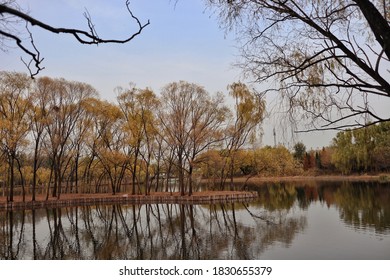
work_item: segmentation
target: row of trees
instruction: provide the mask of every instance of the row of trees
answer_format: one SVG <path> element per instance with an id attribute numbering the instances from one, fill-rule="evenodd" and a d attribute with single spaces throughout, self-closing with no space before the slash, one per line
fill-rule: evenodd
<path id="1" fill-rule="evenodd" d="M 108 191 L 103 186 L 108 185 L 113 195 L 121 191 L 124 183 L 131 183 L 131 194 L 143 192 L 147 195 L 152 189 L 156 190 L 163 185 L 166 191 L 170 177 L 177 177 L 181 195 L 193 193 L 192 183 L 195 170 L 206 159 L 203 155 L 206 150 L 217 149 L 224 149 L 223 181 L 229 175 L 233 175 L 234 157 L 241 147 L 254 138 L 256 129 L 263 120 L 265 105 L 264 101 L 245 85 L 241 83 L 234 83 L 228 87 L 231 96 L 235 102 L 229 109 L 220 93 L 212 97 L 202 86 L 181 81 L 168 84 L 158 97 L 151 89 L 140 89 L 132 85 L 127 89 L 118 89 L 117 102 L 110 102 L 99 99 L 98 94 L 94 88 L 88 84 L 44 77 L 32 81 L 29 76 L 20 73 L 0 72 L 0 133 L 2 194 L 7 196 L 8 201 L 13 201 L 15 187 L 20 185 L 24 200 L 27 186 L 31 186 L 32 200 L 35 200 L 36 189 L 44 184 L 46 197 L 53 196 L 59 198 L 62 192 L 99 192 Z"/>
<path id="2" fill-rule="evenodd" d="M 329 146 L 314 150 L 307 150 L 305 145 L 301 142 L 296 143 L 291 151 L 283 146 L 273 147 L 269 146 L 253 149 L 243 149 L 238 151 L 235 155 L 235 164 L 231 170 L 234 176 L 288 176 L 322 174 L 344 174 L 374 172 L 388 172 L 390 168 L 390 122 L 383 122 L 376 125 L 369 126 L 359 129 L 342 131 L 338 133 Z M 208 151 L 207 160 L 202 163 L 202 175 L 206 177 L 221 178 L 222 163 L 224 162 L 223 153 L 218 150 Z"/>
<path id="3" fill-rule="evenodd" d="M 0 175 L 2 194 L 12 202 L 16 186 L 25 199 L 25 193 L 31 192 L 34 201 L 38 186 L 40 192 L 57 197 L 66 192 L 105 192 L 110 191 L 114 194 L 123 190 L 123 185 L 130 185 L 132 194 L 143 192 L 146 196 L 153 190 L 170 191 L 169 185 L 170 179 L 175 178 L 181 194 L 192 194 L 194 177 L 214 178 L 223 190 L 229 177 L 231 187 L 235 176 L 274 176 L 297 175 L 306 170 L 317 169 L 341 173 L 376 171 L 386 171 L 390 169 L 389 123 L 385 122 L 358 130 L 340 132 L 330 146 L 318 151 L 306 151 L 304 144 L 298 143 L 291 152 L 284 146 L 249 149 L 248 143 L 255 140 L 256 132 L 264 117 L 265 102 L 244 84 L 236 82 L 227 88 L 234 102 L 228 107 L 221 94 L 211 95 L 201 86 L 182 81 L 168 84 L 158 96 L 150 89 L 140 89 L 132 85 L 127 89 L 119 88 L 116 102 L 110 102 L 99 99 L 97 91 L 88 84 L 44 77 L 32 81 L 27 75 L 19 73 L 0 72 L 0 138 L 1 160 Z"/>
<path id="4" fill-rule="evenodd" d="M 306 146 L 302 143 L 297 143 L 294 147 L 294 157 L 301 165 L 304 170 L 314 169 L 327 172 L 344 174 L 372 172 L 388 172 L 390 168 L 390 122 L 382 122 L 378 124 L 365 127 L 360 129 L 340 131 L 333 140 L 330 146 L 317 150 L 306 151 Z"/>
<path id="5" fill-rule="evenodd" d="M 241 149 L 235 153 L 235 157 L 231 171 L 233 176 L 229 176 L 230 178 L 234 177 L 243 176 L 249 178 L 252 176 L 290 176 L 302 174 L 302 169 L 299 163 L 294 159 L 293 155 L 286 147 L 282 146 L 273 147 L 269 146 L 266 146 L 261 148 Z M 212 150 L 203 155 L 208 159 L 201 163 L 200 171 L 203 177 L 219 180 L 223 175 L 223 167 L 225 160 L 224 151 L 218 150 Z"/>

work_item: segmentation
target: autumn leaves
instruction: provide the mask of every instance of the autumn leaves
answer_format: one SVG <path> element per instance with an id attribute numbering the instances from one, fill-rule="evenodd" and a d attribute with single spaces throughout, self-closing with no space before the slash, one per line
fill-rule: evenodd
<path id="1" fill-rule="evenodd" d="M 228 104 L 221 94 L 211 95 L 201 86 L 183 81 L 171 83 L 164 87 L 159 96 L 149 89 L 139 89 L 134 86 L 119 90 L 116 101 L 107 101 L 99 99 L 97 92 L 88 84 L 44 77 L 32 81 L 26 74 L 1 72 L 0 77 L 0 125 L 2 165 L 0 176 L 4 183 L 3 193 L 12 201 L 15 189 L 24 196 L 30 193 L 34 201 L 37 186 L 44 187 L 44 194 L 60 198 L 61 193 L 73 193 L 120 192 L 130 185 L 130 192 L 148 194 L 152 191 L 163 190 L 168 192 L 169 179 L 178 178 L 178 187 L 182 195 L 192 193 L 194 177 L 200 176 L 201 164 L 207 160 L 207 152 L 213 149 L 224 152 L 223 179 L 230 175 L 231 162 L 237 150 L 252 138 L 251 134 L 262 121 L 264 114 L 264 102 L 244 84 L 233 84 L 229 88 L 234 104 Z"/>

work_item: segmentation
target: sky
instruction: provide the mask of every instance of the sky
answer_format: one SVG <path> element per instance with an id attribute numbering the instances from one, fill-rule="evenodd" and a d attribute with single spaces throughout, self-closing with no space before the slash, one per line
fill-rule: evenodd
<path id="1" fill-rule="evenodd" d="M 227 94 L 227 85 L 240 80 L 245 82 L 239 69 L 233 66 L 239 55 L 233 34 L 226 33 L 219 25 L 217 18 L 206 6 L 202 0 L 132 0 L 130 8 L 143 24 L 150 20 L 149 24 L 138 37 L 126 44 L 111 44 L 95 46 L 80 45 L 72 36 L 52 34 L 30 26 L 36 45 L 44 59 L 42 66 L 46 67 L 38 76 L 60 77 L 70 80 L 85 82 L 96 88 L 103 100 L 115 101 L 117 87 L 126 88 L 131 82 L 140 88 L 150 87 L 157 95 L 161 89 L 169 83 L 183 80 L 203 86 L 210 93 L 222 92 Z M 87 22 L 83 15 L 86 9 L 91 16 L 98 34 L 101 38 L 123 38 L 135 31 L 137 27 L 126 12 L 125 0 L 18 0 L 17 2 L 24 11 L 28 11 L 31 16 L 56 27 L 87 29 Z M 295 135 L 294 141 L 288 137 L 287 128 L 281 128 L 279 119 L 269 118 L 264 121 L 263 130 L 262 145 L 274 145 L 273 129 L 276 128 L 276 142 L 291 147 L 295 141 L 301 141 L 309 148 L 321 148 L 330 144 L 336 132 L 314 132 Z M 0 70 L 28 72 L 19 57 L 29 58 L 16 48 L 8 48 L 7 52 L 0 51 Z M 275 103 L 275 96 L 267 96 L 267 104 Z"/>

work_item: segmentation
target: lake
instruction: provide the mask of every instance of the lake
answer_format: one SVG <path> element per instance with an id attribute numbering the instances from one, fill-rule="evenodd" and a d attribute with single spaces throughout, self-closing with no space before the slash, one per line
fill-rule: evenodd
<path id="1" fill-rule="evenodd" d="M 366 182 L 333 182 L 309 181 L 305 182 L 266 183 L 260 185 L 249 185 L 248 189 L 258 191 L 259 198 L 249 203 L 238 202 L 221 204 L 201 205 L 160 204 L 143 205 L 119 204 L 0 212 L 0 259 L 104 259 L 140 259 L 144 260 L 189 259 L 193 260 L 202 259 L 312 259 L 317 260 L 336 259 L 390 259 L 390 183 Z"/>

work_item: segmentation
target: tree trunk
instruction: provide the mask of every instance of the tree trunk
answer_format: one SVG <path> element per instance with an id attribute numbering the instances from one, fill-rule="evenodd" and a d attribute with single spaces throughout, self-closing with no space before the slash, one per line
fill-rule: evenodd
<path id="1" fill-rule="evenodd" d="M 9 201 L 12 202 L 13 202 L 14 192 L 14 158 L 11 154 L 9 161 L 10 169 L 10 186 Z"/>
<path id="2" fill-rule="evenodd" d="M 17 163 L 18 165 L 18 169 L 20 176 L 21 180 L 22 192 L 22 201 L 25 202 L 25 181 L 22 170 L 21 169 L 22 167 L 20 162 L 18 158 L 16 158 Z"/>
<path id="3" fill-rule="evenodd" d="M 48 200 L 50 192 L 50 187 L 52 179 L 53 172 L 53 168 L 51 168 L 50 173 L 49 180 L 47 186 L 46 196 L 46 200 Z"/>
<path id="4" fill-rule="evenodd" d="M 137 162 L 139 151 L 137 148 L 135 152 L 134 159 L 132 173 L 132 195 L 136 194 L 135 193 L 136 179 L 137 163 Z"/>
<path id="5" fill-rule="evenodd" d="M 189 177 L 189 182 L 188 195 L 191 196 L 193 192 L 193 180 L 192 176 L 193 172 L 193 168 L 192 163 L 189 168 L 189 173 L 188 171 Z"/>
<path id="6" fill-rule="evenodd" d="M 38 162 L 38 157 L 39 141 L 40 143 L 39 137 L 41 136 L 38 136 L 36 141 L 35 142 L 34 156 L 33 163 L 33 174 L 32 191 L 32 201 L 35 201 L 36 199 L 36 186 L 37 180 Z"/>
<path id="7" fill-rule="evenodd" d="M 75 183 L 74 181 L 75 185 L 76 193 L 79 193 L 78 182 L 78 176 L 79 160 L 80 155 L 79 150 L 80 149 L 78 146 L 78 150 L 75 160 Z"/>
<path id="8" fill-rule="evenodd" d="M 390 27 L 387 21 L 377 9 L 371 1 L 367 0 L 353 0 L 359 7 L 362 13 L 366 19 L 378 42 L 382 47 L 388 59 L 390 59 Z"/>
<path id="9" fill-rule="evenodd" d="M 179 177 L 179 181 L 180 195 L 183 196 L 185 195 L 185 191 L 184 176 L 184 169 L 182 156 L 183 155 L 179 154 L 178 159 Z"/>

